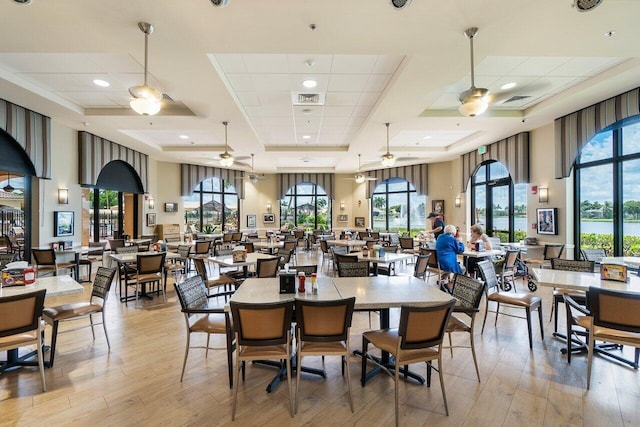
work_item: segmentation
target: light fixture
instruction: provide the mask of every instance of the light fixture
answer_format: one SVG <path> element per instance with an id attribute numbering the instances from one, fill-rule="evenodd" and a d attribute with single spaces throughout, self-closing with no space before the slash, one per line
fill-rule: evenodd
<path id="1" fill-rule="evenodd" d="M 266 205 L 266 209 L 268 213 L 271 213 L 272 206 L 270 201 L 267 201 Z"/>
<path id="2" fill-rule="evenodd" d="M 151 209 L 155 209 L 155 202 L 154 198 L 149 198 L 148 201 L 148 208 Z"/>
<path id="3" fill-rule="evenodd" d="M 587 12 L 592 10 L 601 4 L 602 0 L 574 0 L 573 4 L 572 6 L 576 8 L 579 12 Z"/>
<path id="4" fill-rule="evenodd" d="M 225 128 L 225 151 L 220 156 L 220 164 L 225 167 L 229 167 L 234 164 L 234 159 L 232 155 L 228 153 L 228 148 L 227 131 L 228 125 L 229 123 L 225 121 L 226 122 L 222 122 Z"/>
<path id="5" fill-rule="evenodd" d="M 343 211 L 345 210 L 345 203 L 346 202 L 342 201 L 340 203 L 340 210 Z"/>
<path id="6" fill-rule="evenodd" d="M 386 153 L 382 156 L 382 160 L 381 162 L 382 166 L 386 167 L 390 167 L 394 165 L 395 161 L 395 160 L 394 156 L 390 153 L 389 148 L 389 127 L 390 123 L 385 123 L 387 135 L 387 149 Z"/>
<path id="7" fill-rule="evenodd" d="M 93 82 L 96 85 L 102 87 L 109 87 L 110 85 L 110 83 L 104 80 L 98 79 L 94 79 Z"/>
<path id="8" fill-rule="evenodd" d="M 454 206 L 457 208 L 461 207 L 461 197 L 459 196 L 457 196 L 455 197 Z"/>
<path id="9" fill-rule="evenodd" d="M 59 188 L 58 191 L 58 204 L 69 204 L 68 189 L 64 188 Z"/>
<path id="10" fill-rule="evenodd" d="M 539 202 L 542 203 L 547 203 L 548 201 L 549 195 L 548 188 L 538 187 L 539 198 Z"/>
<path id="11" fill-rule="evenodd" d="M 10 175 L 8 171 L 7 174 L 7 185 L 3 187 L 3 191 L 7 193 L 11 193 L 13 192 L 15 188 L 10 184 Z"/>
<path id="12" fill-rule="evenodd" d="M 517 86 L 517 83 L 513 82 L 509 82 L 509 83 L 504 84 L 499 88 L 502 90 L 506 90 L 511 89 Z"/>
<path id="13" fill-rule="evenodd" d="M 183 135 L 179 135 L 179 138 L 185 140 L 189 138 L 188 135 L 181 134 Z"/>
<path id="14" fill-rule="evenodd" d="M 366 181 L 366 177 L 362 174 L 357 174 L 355 177 L 355 182 L 359 184 L 364 183 Z"/>
<path id="15" fill-rule="evenodd" d="M 136 86 L 129 88 L 129 93 L 135 98 L 129 102 L 132 109 L 139 114 L 144 115 L 155 115 L 160 111 L 163 94 L 159 91 L 147 85 L 148 65 L 148 36 L 153 33 L 154 28 L 151 24 L 144 22 L 139 22 L 138 26 L 145 35 L 144 68 L 144 84 L 140 86 Z"/>
<path id="16" fill-rule="evenodd" d="M 302 85 L 306 88 L 310 88 L 308 89 L 314 88 L 317 86 L 317 82 L 314 80 L 310 79 L 302 81 Z"/>

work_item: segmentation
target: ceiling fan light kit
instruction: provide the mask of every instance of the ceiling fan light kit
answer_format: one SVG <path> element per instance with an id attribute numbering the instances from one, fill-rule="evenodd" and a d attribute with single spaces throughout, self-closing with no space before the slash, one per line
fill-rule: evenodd
<path id="1" fill-rule="evenodd" d="M 222 122 L 225 128 L 225 151 L 220 156 L 220 162 L 221 166 L 228 167 L 232 166 L 234 162 L 234 158 L 233 157 L 228 151 L 228 146 L 227 131 L 229 122 L 224 121 L 226 122 Z"/>
<path id="2" fill-rule="evenodd" d="M 487 110 L 489 103 L 488 94 L 489 96 L 489 90 L 485 88 L 478 88 L 475 86 L 474 63 L 473 38 L 477 35 L 478 29 L 477 27 L 472 27 L 465 30 L 464 35 L 469 39 L 470 45 L 470 58 L 471 80 L 471 88 L 459 94 L 459 99 L 461 103 L 458 109 L 463 116 L 470 117 L 474 117 L 483 113 Z"/>
<path id="3" fill-rule="evenodd" d="M 390 123 L 385 123 L 387 135 L 387 149 L 386 153 L 382 156 L 381 164 L 385 167 L 390 167 L 394 165 L 395 163 L 395 157 L 390 153 L 389 148 L 389 127 Z"/>
<path id="4" fill-rule="evenodd" d="M 159 91 L 151 87 L 147 84 L 148 68 L 148 36 L 153 33 L 154 29 L 153 25 L 145 22 L 139 22 L 138 27 L 145 35 L 144 66 L 144 84 L 136 86 L 130 88 L 129 91 L 133 98 L 130 102 L 131 108 L 137 113 L 143 115 L 155 115 L 160 111 L 163 94 Z"/>

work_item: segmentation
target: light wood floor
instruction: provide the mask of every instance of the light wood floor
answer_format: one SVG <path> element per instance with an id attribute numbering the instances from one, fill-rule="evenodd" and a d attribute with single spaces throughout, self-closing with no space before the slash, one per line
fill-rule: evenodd
<path id="1" fill-rule="evenodd" d="M 168 303 L 156 305 L 160 300 L 151 301 L 142 309 L 120 303 L 113 290 L 106 310 L 112 350 L 108 353 L 104 335 L 98 329 L 94 343 L 89 328 L 60 335 L 55 367 L 46 371 L 47 392 L 42 394 L 37 369 L 27 368 L 0 375 L 0 425 L 231 425 L 232 393 L 228 386 L 225 351 L 213 351 L 205 359 L 203 350 L 191 350 L 183 383 L 179 381 L 185 346 L 185 325 L 173 287 L 169 284 Z M 545 339 L 541 340 L 538 326 L 534 324 L 534 350 L 529 351 L 525 321 L 501 316 L 496 329 L 491 314 L 484 335 L 480 335 L 481 322 L 477 326 L 475 334 L 482 383 L 477 382 L 469 349 L 455 349 L 453 359 L 446 352 L 443 361 L 450 416 L 445 416 L 441 393 L 436 375 L 431 388 L 405 382 L 400 383 L 401 425 L 517 426 L 636 426 L 640 425 L 640 376 L 637 371 L 596 357 L 593 366 L 592 390 L 586 391 L 586 355 L 575 356 L 569 366 L 560 351 L 562 344 L 551 336 L 552 325 L 549 321 L 550 291 L 542 287 L 536 293 L 544 298 Z M 266 385 L 274 374 L 274 369 L 247 365 L 246 381 L 240 385 L 237 416 L 234 425 L 322 425 L 369 426 L 392 425 L 394 421 L 393 379 L 387 375 L 379 375 L 364 387 L 360 386 L 360 358 L 350 357 L 355 413 L 351 413 L 338 359 L 326 358 L 327 379 L 303 374 L 300 386 L 300 405 L 295 419 L 289 416 L 286 382 L 270 395 L 265 392 Z M 361 332 L 370 328 L 367 314 L 356 313 L 351 338 L 351 349 L 361 348 Z M 70 296 L 47 300 L 47 305 L 59 304 L 74 299 Z M 320 358 L 305 358 L 305 366 L 321 366 Z M 425 365 L 415 365 L 411 369 L 424 373 Z M 299 252 L 300 263 L 305 263 L 306 254 Z M 216 342 L 222 348 L 225 342 L 219 337 Z M 632 358 L 632 349 L 625 349 L 625 354 Z M 392 322 L 397 322 L 397 313 L 393 311 Z M 408 275 L 410 266 L 400 272 Z M 73 327 L 67 324 L 61 330 Z"/>

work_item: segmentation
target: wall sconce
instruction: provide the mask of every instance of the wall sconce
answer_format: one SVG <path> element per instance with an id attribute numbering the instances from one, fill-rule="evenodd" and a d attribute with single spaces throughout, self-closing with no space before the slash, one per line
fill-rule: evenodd
<path id="1" fill-rule="evenodd" d="M 340 210 L 343 211 L 345 210 L 345 204 L 342 200 L 340 203 Z"/>
<path id="2" fill-rule="evenodd" d="M 58 191 L 58 204 L 65 204 L 65 205 L 69 203 L 68 193 L 68 189 L 64 188 L 59 188 Z"/>
<path id="3" fill-rule="evenodd" d="M 539 198 L 539 202 L 542 203 L 547 203 L 549 194 L 548 192 L 548 188 L 538 187 Z"/>
<path id="4" fill-rule="evenodd" d="M 456 196 L 455 199 L 454 204 L 456 208 L 462 207 L 461 206 L 461 200 L 460 196 Z"/>
<path id="5" fill-rule="evenodd" d="M 271 203 L 269 200 L 266 204 L 266 209 L 268 213 L 271 213 L 272 207 Z"/>
<path id="6" fill-rule="evenodd" d="M 148 208 L 151 209 L 155 209 L 155 202 L 154 198 L 149 198 L 148 201 Z"/>

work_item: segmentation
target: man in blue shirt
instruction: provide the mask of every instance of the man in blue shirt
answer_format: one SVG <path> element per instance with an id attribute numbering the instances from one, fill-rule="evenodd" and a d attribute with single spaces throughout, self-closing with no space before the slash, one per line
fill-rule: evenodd
<path id="1" fill-rule="evenodd" d="M 434 234 L 434 237 L 437 239 L 442 233 L 443 235 L 445 225 L 442 219 L 435 212 L 431 212 L 428 216 L 427 218 L 431 220 L 431 226 L 432 230 L 430 232 Z"/>

